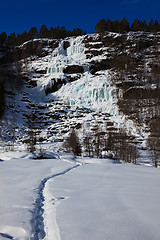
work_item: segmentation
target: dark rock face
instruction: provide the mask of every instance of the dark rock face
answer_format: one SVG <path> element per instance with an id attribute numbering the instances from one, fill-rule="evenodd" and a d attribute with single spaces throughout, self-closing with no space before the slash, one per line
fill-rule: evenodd
<path id="1" fill-rule="evenodd" d="M 50 93 L 58 91 L 60 88 L 68 82 L 73 82 L 78 80 L 81 76 L 81 74 L 75 74 L 77 75 L 73 77 L 72 74 L 70 75 L 68 75 L 67 78 L 63 79 L 54 79 L 53 77 L 52 81 L 52 85 L 51 86 L 46 88 L 45 90 L 45 94 L 48 95 Z"/>
<path id="2" fill-rule="evenodd" d="M 75 74 L 77 75 L 73 77 L 72 75 L 68 75 L 67 78 L 69 81 L 69 82 L 73 82 L 78 80 L 79 78 L 80 80 L 81 74 Z"/>
<path id="3" fill-rule="evenodd" d="M 22 47 L 17 47 L 6 52 L 6 53 L 0 60 L 0 64 L 4 64 L 6 63 L 13 62 L 33 56 L 43 57 L 47 55 L 48 54 L 47 47 L 52 49 L 53 50 L 58 47 L 58 40 L 42 40 L 38 39 L 36 40 L 32 40 L 27 42 L 22 45 Z"/>
<path id="4" fill-rule="evenodd" d="M 69 47 L 70 47 L 70 42 L 69 41 L 64 41 L 63 44 L 64 51 L 65 50 Z"/>
<path id="5" fill-rule="evenodd" d="M 103 50 L 91 49 L 86 51 L 85 50 L 85 54 L 92 54 L 92 56 L 96 56 L 101 55 L 103 54 Z"/>
<path id="6" fill-rule="evenodd" d="M 125 92 L 123 96 L 125 100 L 126 99 L 155 99 L 155 98 L 159 99 L 160 97 L 160 89 L 153 89 L 137 88 L 131 88 Z"/>
<path id="7" fill-rule="evenodd" d="M 84 72 L 84 68 L 82 66 L 76 65 L 70 65 L 72 66 L 68 66 L 62 71 L 67 74 L 82 73 Z"/>
<path id="8" fill-rule="evenodd" d="M 135 81 L 130 81 L 132 80 L 128 81 L 116 83 L 116 87 L 119 89 L 120 88 L 124 90 L 122 91 L 125 91 L 129 89 L 129 88 L 133 88 L 133 87 L 137 86 L 141 87 L 139 86 L 143 86 L 143 84 L 139 82 Z"/>
<path id="9" fill-rule="evenodd" d="M 4 46 L 0 46 L 0 59 L 4 57 L 9 50 L 9 48 Z"/>
<path id="10" fill-rule="evenodd" d="M 90 70 L 92 74 L 95 74 L 97 71 L 106 70 L 110 68 L 111 68 L 111 64 L 109 59 L 105 59 L 107 60 L 103 60 L 100 62 L 96 61 L 92 61 L 91 64 L 93 65 L 90 66 Z"/>
<path id="11" fill-rule="evenodd" d="M 58 80 L 52 79 L 52 86 L 45 89 L 45 94 L 48 95 L 50 93 L 55 92 L 60 89 L 63 84 L 66 84 L 66 80 L 64 79 L 56 79 Z"/>
<path id="12" fill-rule="evenodd" d="M 46 68 L 45 70 L 41 69 L 42 70 L 36 70 L 35 73 L 40 74 L 45 74 L 46 72 Z"/>

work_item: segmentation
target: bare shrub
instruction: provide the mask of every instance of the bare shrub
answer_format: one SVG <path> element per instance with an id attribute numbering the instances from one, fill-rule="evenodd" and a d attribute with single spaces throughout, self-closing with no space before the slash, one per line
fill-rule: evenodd
<path id="1" fill-rule="evenodd" d="M 152 119 L 150 126 L 150 135 L 148 137 L 147 141 L 147 145 L 151 153 L 152 160 L 153 164 L 154 167 L 158 167 L 160 158 L 160 117 L 156 119 Z"/>
<path id="2" fill-rule="evenodd" d="M 73 128 L 68 138 L 65 140 L 64 145 L 64 146 L 68 152 L 72 152 L 75 155 L 80 156 L 81 154 L 81 145 L 78 137 L 74 129 Z"/>

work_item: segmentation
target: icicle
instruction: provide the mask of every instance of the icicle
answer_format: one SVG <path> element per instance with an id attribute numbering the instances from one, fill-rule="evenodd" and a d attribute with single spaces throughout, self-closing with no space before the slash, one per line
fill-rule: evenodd
<path id="1" fill-rule="evenodd" d="M 74 55 L 72 54 L 79 53 L 83 53 L 84 49 L 84 48 L 80 40 L 81 39 L 76 39 L 72 41 L 70 47 L 67 48 L 67 56 Z"/>

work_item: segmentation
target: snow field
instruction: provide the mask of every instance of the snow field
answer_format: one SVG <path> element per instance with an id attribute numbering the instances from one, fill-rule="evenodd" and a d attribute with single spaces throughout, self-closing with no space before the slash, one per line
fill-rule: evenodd
<path id="1" fill-rule="evenodd" d="M 33 213 L 35 206 L 38 191 L 38 187 L 42 180 L 46 177 L 48 177 L 58 172 L 64 171 L 67 167 L 72 166 L 72 164 L 68 162 L 64 162 L 58 159 L 36 160 L 33 159 L 33 156 L 26 156 L 26 153 L 14 152 L 14 159 L 6 161 L 0 162 L 0 185 L 1 183 L 0 192 L 0 234 L 6 234 L 12 237 L 17 240 L 28 240 L 33 230 L 31 225 L 31 221 L 33 217 Z M 12 154 L 6 153 L 6 158 L 3 153 L 2 159 L 8 159 L 8 154 L 9 156 Z"/>
<path id="2" fill-rule="evenodd" d="M 71 154 L 48 154 L 53 159 L 37 160 L 33 159 L 34 155 L 28 155 L 24 152 L 16 152 L 12 160 L 10 152 L 1 154 L 1 155 L 0 170 L 0 181 L 1 185 L 0 192 L 0 239 L 5 239 L 28 240 L 28 239 L 63 240 L 73 239 L 80 240 L 95 240 L 99 239 L 104 240 L 108 239 L 115 240 L 135 240 L 139 239 L 144 240 L 159 240 L 160 231 L 159 227 L 160 213 L 159 201 L 160 193 L 158 186 L 160 179 L 159 169 L 143 166 L 123 163 L 119 163 L 106 159 L 78 158 L 76 161 Z"/>
<path id="3" fill-rule="evenodd" d="M 138 166 L 134 166 L 130 164 L 115 164 L 109 160 L 98 160 L 94 159 L 93 163 L 90 159 L 90 164 L 84 165 L 64 176 L 50 181 L 49 188 L 49 192 L 53 194 L 56 199 L 61 198 L 65 199 L 57 207 L 57 222 L 59 227 L 61 239 L 64 240 L 70 239 L 85 240 L 95 240 L 99 239 L 103 240 L 108 239 L 115 240 L 120 239 L 135 240 L 139 239 L 144 240 L 158 240 L 160 232 L 159 227 L 160 213 L 159 200 L 160 192 L 158 187 L 157 189 L 157 179 L 160 179 L 159 170 L 147 167 Z"/>

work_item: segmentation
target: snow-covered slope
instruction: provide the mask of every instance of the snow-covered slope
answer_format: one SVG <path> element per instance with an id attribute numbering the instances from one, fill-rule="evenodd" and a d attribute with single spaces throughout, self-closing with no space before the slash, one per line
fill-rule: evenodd
<path id="1" fill-rule="evenodd" d="M 30 41 L 15 49 L 11 55 L 15 54 L 16 62 L 8 63 L 5 57 L 3 61 L 7 64 L 2 65 L 1 71 L 5 74 L 13 73 L 14 77 L 25 79 L 17 95 L 16 87 L 12 90 L 10 86 L 7 92 L 7 111 L 5 115 L 8 121 L 3 121 L 3 127 L 6 123 L 10 126 L 14 121 L 16 135 L 16 140 L 24 141 L 27 136 L 28 122 L 31 115 L 35 115 L 35 121 L 41 130 L 44 141 L 63 141 L 69 133 L 71 128 L 79 128 L 80 137 L 87 125 L 90 129 L 99 122 L 100 129 L 104 129 L 104 126 L 115 131 L 122 128 L 129 134 L 137 137 L 138 141 L 145 139 L 147 135 L 145 118 L 143 120 L 144 108 L 141 115 L 141 124 L 136 122 L 137 116 L 135 107 L 128 99 L 129 107 L 123 100 L 123 95 L 126 96 L 130 89 L 134 91 L 133 86 L 144 88 L 147 84 L 147 70 L 150 75 L 150 65 L 153 61 L 157 61 L 156 51 L 159 52 L 157 45 L 159 40 L 159 35 L 156 35 L 157 43 L 154 42 L 155 35 L 148 33 L 137 33 L 118 34 L 112 33 L 107 33 L 103 36 L 96 34 L 67 38 L 63 40 L 51 40 L 43 39 Z M 140 80 L 138 73 L 142 76 Z M 9 74 L 8 78 L 12 78 Z M 142 70 L 145 70 L 143 75 Z M 8 136 L 4 136 L 8 139 Z"/>

